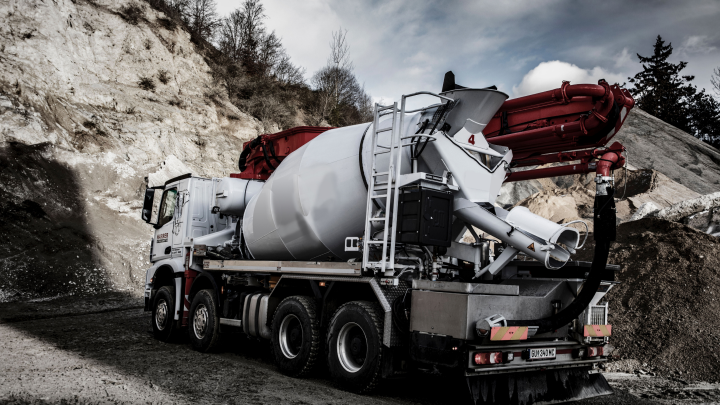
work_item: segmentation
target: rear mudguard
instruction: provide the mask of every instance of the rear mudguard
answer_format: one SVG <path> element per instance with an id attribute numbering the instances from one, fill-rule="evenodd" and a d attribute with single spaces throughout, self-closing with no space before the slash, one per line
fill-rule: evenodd
<path id="1" fill-rule="evenodd" d="M 590 367 L 561 369 L 520 373 L 501 374 L 476 377 L 466 377 L 472 403 L 477 405 L 494 404 L 511 404 L 516 405 L 545 404 L 579 400 L 599 396 L 612 394 L 613 390 L 601 373 L 589 373 Z"/>

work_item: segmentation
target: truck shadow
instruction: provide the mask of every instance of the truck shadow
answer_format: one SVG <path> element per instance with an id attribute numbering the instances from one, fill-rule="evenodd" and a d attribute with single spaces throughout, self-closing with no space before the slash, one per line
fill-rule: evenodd
<path id="1" fill-rule="evenodd" d="M 71 295 L 79 295 L 106 291 L 110 288 L 107 275 L 102 269 L 97 256 L 101 246 L 93 236 L 87 222 L 85 201 L 81 199 L 82 192 L 75 171 L 68 165 L 53 159 L 54 146 L 47 143 L 32 145 L 11 142 L 0 149 L 0 240 L 0 272 L 2 279 L 0 286 L 0 301 Z"/>

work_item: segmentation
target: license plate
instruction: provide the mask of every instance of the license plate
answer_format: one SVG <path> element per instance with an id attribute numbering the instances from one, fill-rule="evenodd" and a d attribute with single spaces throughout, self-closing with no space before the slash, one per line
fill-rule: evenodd
<path id="1" fill-rule="evenodd" d="M 556 357 L 556 348 L 538 348 L 534 349 L 529 349 L 529 360 L 553 359 L 557 358 Z"/>

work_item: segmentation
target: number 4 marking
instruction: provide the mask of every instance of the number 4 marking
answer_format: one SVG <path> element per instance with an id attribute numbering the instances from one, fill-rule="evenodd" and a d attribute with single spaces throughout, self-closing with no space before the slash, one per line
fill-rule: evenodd
<path id="1" fill-rule="evenodd" d="M 474 145 L 475 145 L 474 133 L 473 135 L 472 133 L 468 140 L 468 143 Z"/>

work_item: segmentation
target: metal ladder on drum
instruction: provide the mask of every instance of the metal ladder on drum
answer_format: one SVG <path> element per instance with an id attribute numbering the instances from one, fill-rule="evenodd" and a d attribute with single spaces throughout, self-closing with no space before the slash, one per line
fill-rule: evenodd
<path id="1" fill-rule="evenodd" d="M 373 127 L 371 147 L 371 168 L 368 183 L 368 193 L 366 205 L 366 220 L 363 241 L 363 257 L 362 266 L 363 270 L 371 270 L 386 277 L 392 277 L 394 273 L 395 252 L 398 209 L 398 199 L 400 192 L 398 183 L 402 161 L 402 149 L 411 144 L 404 144 L 403 140 L 415 137 L 432 137 L 432 136 L 415 134 L 402 137 L 405 114 L 419 111 L 423 109 L 406 111 L 406 99 L 420 95 L 430 95 L 452 103 L 453 99 L 431 92 L 422 91 L 402 96 L 401 107 L 398 111 L 397 101 L 391 106 L 383 106 L 376 103 L 373 112 Z M 384 215 L 377 217 L 372 216 L 374 201 L 385 198 L 385 208 Z M 377 157 L 383 154 L 390 154 L 387 171 L 377 172 Z M 383 230 L 382 239 L 373 239 L 371 233 L 373 223 L 383 222 Z M 388 110 L 392 116 L 389 127 L 379 128 L 380 115 Z M 378 135 L 391 130 L 390 145 L 378 145 Z M 381 252 L 380 260 L 370 261 L 370 246 L 377 246 Z M 385 190 L 385 194 L 374 194 L 381 190 Z M 386 178 L 384 184 L 379 178 Z"/>
<path id="2" fill-rule="evenodd" d="M 363 243 L 363 269 L 390 275 L 394 272 L 394 253 L 395 237 L 389 233 L 394 229 L 397 221 L 397 189 L 396 185 L 397 177 L 397 169 L 401 165 L 402 145 L 399 137 L 400 129 L 398 123 L 403 112 L 397 109 L 397 101 L 390 106 L 375 105 L 373 113 L 373 124 L 371 144 L 371 168 L 368 183 L 368 192 L 366 206 L 366 219 Z M 375 201 L 384 199 L 385 212 L 379 217 L 372 217 Z M 378 171 L 377 157 L 384 154 L 389 154 L 389 162 L 385 171 Z M 374 223 L 383 223 L 382 239 L 373 239 L 371 234 Z M 379 128 L 380 118 L 383 113 L 392 115 L 389 127 Z M 390 131 L 390 145 L 378 144 L 379 134 Z M 370 260 L 370 247 L 375 247 L 381 254 L 380 260 Z M 384 194 L 374 194 L 385 190 Z"/>

